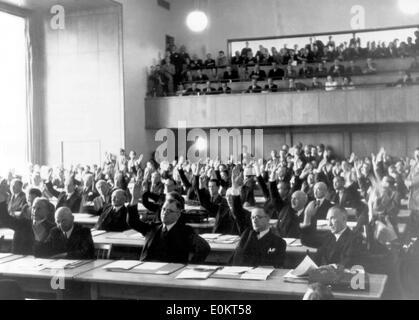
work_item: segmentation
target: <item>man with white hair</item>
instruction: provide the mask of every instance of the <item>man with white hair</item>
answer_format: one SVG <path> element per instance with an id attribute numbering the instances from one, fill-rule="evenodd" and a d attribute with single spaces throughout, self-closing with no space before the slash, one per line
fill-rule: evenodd
<path id="1" fill-rule="evenodd" d="M 345 208 L 337 206 L 329 208 L 327 215 L 327 219 L 330 231 L 321 234 L 319 233 L 312 233 L 306 228 L 301 230 L 301 241 L 303 245 L 318 248 L 315 260 L 318 265 L 338 264 L 348 268 L 358 264 L 361 264 L 365 249 L 362 235 L 351 230 L 347 225 L 347 212 Z"/>
<path id="2" fill-rule="evenodd" d="M 48 191 L 53 197 L 57 198 L 57 202 L 56 209 L 64 206 L 70 208 L 72 212 L 79 213 L 81 208 L 82 197 L 77 189 L 76 180 L 72 177 L 66 177 L 64 184 L 64 191 L 60 192 L 54 188 L 51 181 L 52 177 L 50 176 L 48 181 L 45 184 Z"/>
<path id="3" fill-rule="evenodd" d="M 94 245 L 90 229 L 74 223 L 74 217 L 70 209 L 66 207 L 60 207 L 55 213 L 55 217 L 56 227 L 51 229 L 48 237 L 45 242 L 39 243 L 35 246 L 35 256 L 40 257 L 48 257 L 70 259 L 94 259 Z"/>
<path id="4" fill-rule="evenodd" d="M 302 228 L 310 227 L 315 230 L 317 227 L 317 220 L 321 219 L 322 220 L 326 219 L 328 211 L 333 205 L 330 201 L 326 199 L 327 191 L 327 185 L 323 182 L 319 182 L 314 185 L 313 191 L 314 189 L 314 194 L 315 200 L 311 201 L 307 206 L 304 213 L 304 221 L 301 225 Z"/>
<path id="5" fill-rule="evenodd" d="M 95 227 L 98 230 L 104 230 L 110 232 L 122 232 L 130 229 L 127 223 L 127 209 L 125 205 L 126 199 L 126 195 L 125 191 L 121 189 L 118 189 L 113 192 L 111 197 L 112 205 L 108 205 L 99 211 L 100 216 L 98 221 Z"/>
<path id="6" fill-rule="evenodd" d="M 304 219 L 304 210 L 307 203 L 308 197 L 303 191 L 297 191 L 292 194 L 291 198 L 291 202 L 282 208 L 278 215 L 278 221 L 276 226 L 280 236 L 286 238 L 300 238 L 300 224 Z"/>

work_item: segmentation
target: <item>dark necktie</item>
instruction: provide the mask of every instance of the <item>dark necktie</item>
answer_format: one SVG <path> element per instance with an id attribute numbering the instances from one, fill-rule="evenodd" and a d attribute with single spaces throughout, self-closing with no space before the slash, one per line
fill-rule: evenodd
<path id="1" fill-rule="evenodd" d="M 321 204 L 321 201 L 319 200 L 317 200 L 315 206 L 317 208 L 319 208 Z"/>

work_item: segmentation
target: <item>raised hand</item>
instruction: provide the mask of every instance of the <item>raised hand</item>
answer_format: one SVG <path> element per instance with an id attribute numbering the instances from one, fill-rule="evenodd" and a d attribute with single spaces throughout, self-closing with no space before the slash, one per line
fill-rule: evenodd
<path id="1" fill-rule="evenodd" d="M 239 188 L 241 185 L 242 177 L 240 166 L 235 166 L 232 171 L 231 180 L 232 178 L 232 187 L 235 188 Z"/>
<path id="2" fill-rule="evenodd" d="M 133 187 L 132 197 L 131 204 L 136 205 L 134 204 L 138 204 L 138 199 L 140 198 L 142 189 L 142 185 L 140 181 L 139 181 L 135 183 Z"/>

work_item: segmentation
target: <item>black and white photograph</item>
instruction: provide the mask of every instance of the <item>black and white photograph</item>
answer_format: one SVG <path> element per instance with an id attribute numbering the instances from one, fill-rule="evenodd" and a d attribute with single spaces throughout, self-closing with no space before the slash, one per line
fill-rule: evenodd
<path id="1" fill-rule="evenodd" d="M 122 300 L 140 303 L 159 302 L 158 318 L 254 318 L 259 312 L 258 302 L 269 303 L 273 311 L 277 300 L 419 300 L 419 0 L 0 0 L 0 300 Z"/>

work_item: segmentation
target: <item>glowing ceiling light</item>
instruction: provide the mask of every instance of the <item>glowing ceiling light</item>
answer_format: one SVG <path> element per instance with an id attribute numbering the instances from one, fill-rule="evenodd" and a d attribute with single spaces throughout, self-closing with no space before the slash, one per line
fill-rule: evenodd
<path id="1" fill-rule="evenodd" d="M 207 16 L 204 12 L 200 11 L 192 11 L 187 17 L 186 24 L 192 31 L 197 32 L 201 32 L 207 28 L 208 24 L 208 20 Z"/>
<path id="2" fill-rule="evenodd" d="M 417 0 L 399 0 L 399 7 L 401 11 L 405 14 L 412 15 L 418 14 L 419 12 L 419 1 Z"/>

